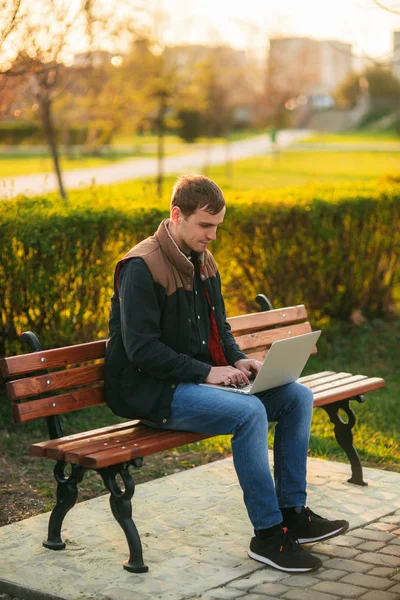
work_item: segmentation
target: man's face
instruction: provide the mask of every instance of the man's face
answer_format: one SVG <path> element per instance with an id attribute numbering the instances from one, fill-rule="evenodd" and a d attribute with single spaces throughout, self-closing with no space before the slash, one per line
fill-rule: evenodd
<path id="1" fill-rule="evenodd" d="M 206 207 L 197 209 L 196 212 L 187 217 L 185 217 L 178 207 L 173 207 L 171 214 L 171 218 L 173 225 L 173 231 L 175 239 L 178 245 L 184 252 L 189 253 L 193 250 L 199 253 L 204 252 L 210 242 L 216 239 L 217 230 L 218 226 L 222 224 L 225 214 L 225 207 L 216 215 L 207 212 Z"/>

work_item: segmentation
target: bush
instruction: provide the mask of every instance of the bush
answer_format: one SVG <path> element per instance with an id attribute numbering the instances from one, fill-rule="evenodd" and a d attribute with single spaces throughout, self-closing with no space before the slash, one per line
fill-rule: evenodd
<path id="1" fill-rule="evenodd" d="M 226 230 L 222 228 L 213 250 L 223 278 L 228 311 L 231 315 L 256 309 L 252 299 L 260 292 L 266 293 L 276 307 L 305 302 L 314 317 L 327 316 L 347 318 L 353 309 L 361 309 L 366 315 L 382 316 L 392 309 L 395 286 L 399 283 L 400 239 L 400 185 L 395 181 L 353 184 L 351 190 L 340 186 L 316 187 L 269 192 L 258 196 L 253 191 L 238 198 L 229 194 Z M 72 204 L 63 203 L 54 195 L 42 198 L 21 198 L 0 202 L 0 236 L 2 240 L 0 267 L 0 354 L 20 351 L 19 336 L 23 330 L 34 330 L 45 347 L 65 345 L 105 337 L 115 262 L 132 246 L 155 231 L 161 219 L 168 215 L 166 210 L 130 209 L 130 198 L 110 199 L 94 188 L 79 192 Z M 146 189 L 142 193 L 145 206 Z"/>
<path id="2" fill-rule="evenodd" d="M 13 145 L 18 145 L 27 140 L 37 139 L 41 139 L 42 135 L 40 126 L 36 124 L 21 122 L 0 122 L 0 139 L 2 144 Z"/>
<path id="3" fill-rule="evenodd" d="M 180 124 L 177 132 L 182 140 L 188 143 L 192 143 L 196 141 L 196 139 L 200 137 L 202 132 L 202 123 L 201 114 L 199 111 L 191 110 L 182 110 L 178 112 L 177 118 L 178 118 Z"/>
<path id="4" fill-rule="evenodd" d="M 246 312 L 255 305 L 248 301 L 261 291 L 266 293 L 275 307 L 304 303 L 315 319 L 328 316 L 346 320 L 353 310 L 361 310 L 367 317 L 388 315 L 393 311 L 395 288 L 400 282 L 400 185 L 390 181 L 375 183 L 353 185 L 351 190 L 337 186 L 282 191 L 271 201 L 272 193 L 249 204 L 238 204 L 229 209 L 227 234 L 221 236 L 217 256 L 230 302 L 237 308 Z"/>

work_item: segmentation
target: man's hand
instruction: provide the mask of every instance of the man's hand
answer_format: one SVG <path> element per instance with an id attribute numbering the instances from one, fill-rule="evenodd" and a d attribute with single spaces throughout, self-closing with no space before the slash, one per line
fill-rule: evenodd
<path id="1" fill-rule="evenodd" d="M 229 385 L 234 384 L 236 385 L 242 383 L 248 384 L 249 382 L 248 378 L 245 372 L 240 369 L 230 366 L 223 366 L 221 367 L 212 367 L 206 379 L 205 378 L 205 383 L 216 384 L 220 384 Z"/>
<path id="2" fill-rule="evenodd" d="M 259 371 L 261 367 L 261 363 L 257 360 L 253 359 L 240 359 L 234 363 L 235 368 L 242 372 L 248 377 L 256 375 Z"/>

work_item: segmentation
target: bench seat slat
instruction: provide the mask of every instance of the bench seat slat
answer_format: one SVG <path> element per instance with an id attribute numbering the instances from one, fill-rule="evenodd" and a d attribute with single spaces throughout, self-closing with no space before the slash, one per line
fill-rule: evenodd
<path id="1" fill-rule="evenodd" d="M 296 305 L 298 306 L 289 307 L 282 309 L 278 309 L 243 315 L 232 317 L 227 319 L 231 327 L 232 332 L 235 336 L 246 332 L 255 331 L 278 325 L 287 325 L 301 321 L 307 320 L 307 313 L 304 305 Z"/>
<path id="2" fill-rule="evenodd" d="M 0 359 L 0 372 L 4 378 L 8 378 L 43 370 L 63 367 L 68 365 L 77 364 L 105 357 L 105 340 L 98 341 L 55 349 L 46 350 Z"/>
<path id="3" fill-rule="evenodd" d="M 316 379 L 327 376 L 332 375 L 336 374 L 335 373 L 331 371 L 325 371 L 321 372 L 299 378 L 298 381 L 299 383 L 306 384 L 306 382 L 310 382 Z"/>
<path id="4" fill-rule="evenodd" d="M 284 327 L 252 333 L 241 336 L 235 336 L 236 341 L 243 352 L 246 352 L 247 350 L 265 347 L 269 347 L 274 341 L 296 336 L 302 334 L 312 332 L 311 326 L 309 322 L 304 322 L 306 323 L 297 324 L 290 326 Z"/>
<path id="5" fill-rule="evenodd" d="M 353 383 L 362 381 L 368 379 L 368 376 L 359 374 L 361 375 L 350 376 L 345 378 L 339 379 L 323 384 L 316 386 L 309 386 L 312 390 L 314 394 L 327 390 L 336 388 L 341 386 L 346 385 Z"/>
<path id="6" fill-rule="evenodd" d="M 155 439 L 161 430 L 141 425 L 138 426 L 124 431 L 119 434 L 112 434 L 108 436 L 100 436 L 81 442 L 65 444 L 56 449 L 49 449 L 46 454 L 49 458 L 64 459 L 68 462 L 74 463 L 84 456 L 105 450 L 112 450 L 131 442 L 143 444 L 151 438 Z"/>
<path id="7" fill-rule="evenodd" d="M 321 406 L 344 399 L 350 399 L 358 395 L 384 387 L 385 383 L 384 379 L 376 377 L 369 378 L 363 381 L 341 386 L 332 390 L 329 390 L 318 392 L 314 395 L 314 406 Z"/>
<path id="8" fill-rule="evenodd" d="M 305 383 L 305 385 L 314 389 L 314 387 L 320 385 L 331 382 L 334 382 L 338 380 L 345 379 L 352 376 L 352 374 L 350 373 L 344 372 L 340 372 L 338 373 L 333 373 L 329 375 L 319 377 Z"/>
<path id="9" fill-rule="evenodd" d="M 60 414 L 104 403 L 104 397 L 103 386 L 97 386 L 78 390 L 74 392 L 18 404 L 13 404 L 12 408 L 14 420 L 18 423 L 38 418 Z"/>
<path id="10" fill-rule="evenodd" d="M 77 441 L 84 442 L 84 440 L 90 439 L 98 435 L 105 435 L 113 433 L 123 432 L 126 430 L 141 424 L 139 420 L 133 420 L 114 425 L 104 427 L 97 429 L 64 436 L 61 438 L 53 439 L 35 443 L 30 446 L 30 453 L 32 456 L 45 457 L 48 449 L 57 448 L 58 446 L 71 441 Z"/>
<path id="11" fill-rule="evenodd" d="M 57 390 L 74 387 L 97 382 L 104 380 L 104 364 L 95 364 L 49 373 L 50 374 L 36 376 L 9 382 L 6 385 L 9 396 L 12 401 Z"/>
<path id="12" fill-rule="evenodd" d="M 129 461 L 135 458 L 146 456 L 158 452 L 190 443 L 213 437 L 213 435 L 169 430 L 158 431 L 157 441 L 151 440 L 135 447 L 135 442 L 127 443 L 124 449 L 112 450 L 106 450 L 88 455 L 80 460 L 80 464 L 87 467 L 94 468 L 100 468 L 121 462 Z"/>

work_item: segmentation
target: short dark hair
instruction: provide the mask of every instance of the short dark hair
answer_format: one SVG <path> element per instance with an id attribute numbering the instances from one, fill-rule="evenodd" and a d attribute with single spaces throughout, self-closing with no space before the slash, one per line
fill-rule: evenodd
<path id="1" fill-rule="evenodd" d="M 218 214 L 226 205 L 225 199 L 221 190 L 215 182 L 202 175 L 184 175 L 178 179 L 173 188 L 171 199 L 170 208 L 176 206 L 180 208 L 184 216 L 188 217 L 200 208 L 204 208 L 211 214 Z"/>

